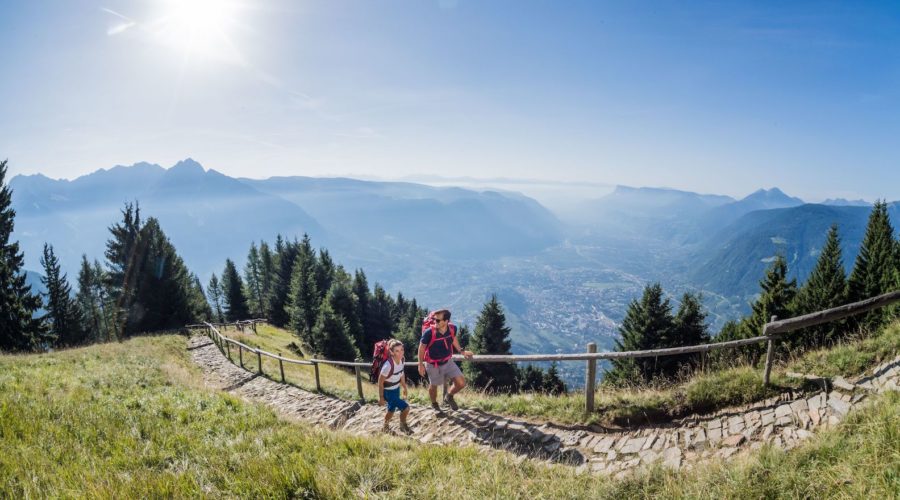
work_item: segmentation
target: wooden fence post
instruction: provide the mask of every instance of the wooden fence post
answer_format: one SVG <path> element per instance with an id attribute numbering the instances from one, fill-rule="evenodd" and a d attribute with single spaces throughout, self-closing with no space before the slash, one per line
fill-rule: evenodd
<path id="1" fill-rule="evenodd" d="M 285 376 L 283 364 L 283 360 L 279 357 L 279 365 L 280 369 L 281 379 L 284 384 L 285 381 Z"/>
<path id="2" fill-rule="evenodd" d="M 764 385 L 767 386 L 770 384 L 770 376 L 772 365 L 774 353 L 774 338 L 770 338 L 767 343 L 767 353 L 765 365 L 764 378 Z M 777 316 L 772 315 L 770 322 L 774 322 L 777 320 Z M 766 330 L 764 325 L 762 334 L 766 335 Z"/>
<path id="3" fill-rule="evenodd" d="M 313 362 L 315 377 L 316 391 L 321 393 L 322 391 L 320 383 L 320 381 L 319 364 L 317 362 Z"/>
<path id="4" fill-rule="evenodd" d="M 241 344 L 238 344 L 239 350 L 239 355 L 240 365 L 242 369 L 244 367 L 243 358 L 243 349 Z"/>
<path id="5" fill-rule="evenodd" d="M 591 414 L 594 410 L 594 405 L 596 370 L 597 359 L 591 359 L 587 361 L 585 391 L 585 405 L 586 413 Z M 597 353 L 597 347 L 596 343 L 591 342 L 587 344 L 587 353 Z"/>
<path id="6" fill-rule="evenodd" d="M 225 342 L 226 347 L 227 351 L 227 356 L 230 362 L 231 360 L 230 342 Z"/>
<path id="7" fill-rule="evenodd" d="M 261 352 L 258 348 L 256 351 L 258 359 L 258 370 L 259 374 L 263 374 L 263 369 Z"/>
<path id="8" fill-rule="evenodd" d="M 364 396 L 363 392 L 361 375 L 361 371 L 359 366 L 355 366 L 355 371 L 357 388 L 359 397 L 361 401 L 364 401 Z M 358 363 L 362 360 L 357 360 Z"/>

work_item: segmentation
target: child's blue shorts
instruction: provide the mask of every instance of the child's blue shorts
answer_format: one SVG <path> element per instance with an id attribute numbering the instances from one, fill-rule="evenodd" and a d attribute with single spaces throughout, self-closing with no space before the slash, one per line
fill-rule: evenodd
<path id="1" fill-rule="evenodd" d="M 384 395 L 387 405 L 387 412 L 403 411 L 410 405 L 400 397 L 400 387 L 397 388 L 384 390 Z"/>

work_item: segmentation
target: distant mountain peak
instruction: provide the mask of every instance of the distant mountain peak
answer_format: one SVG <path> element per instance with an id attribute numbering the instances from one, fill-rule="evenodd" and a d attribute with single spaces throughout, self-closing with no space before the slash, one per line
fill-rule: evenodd
<path id="1" fill-rule="evenodd" d="M 768 189 L 761 188 L 741 200 L 743 202 L 755 202 L 762 203 L 769 206 L 777 205 L 786 206 L 790 206 L 804 204 L 803 200 L 799 198 L 789 196 L 777 187 L 773 187 Z"/>
<path id="2" fill-rule="evenodd" d="M 872 204 L 862 199 L 853 200 L 849 200 L 844 198 L 838 198 L 832 199 L 830 198 L 825 200 L 820 204 L 834 206 L 870 206 Z"/>
<path id="3" fill-rule="evenodd" d="M 200 163 L 189 157 L 176 163 L 176 164 L 168 170 L 181 173 L 198 173 L 202 174 L 206 172 L 204 168 Z"/>

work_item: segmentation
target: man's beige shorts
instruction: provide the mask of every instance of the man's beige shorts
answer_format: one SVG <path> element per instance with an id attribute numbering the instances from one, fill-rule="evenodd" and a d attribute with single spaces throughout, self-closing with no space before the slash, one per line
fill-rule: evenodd
<path id="1" fill-rule="evenodd" d="M 428 376 L 430 384 L 436 386 L 442 385 L 447 381 L 463 375 L 460 369 L 453 360 L 450 360 L 444 364 L 436 366 L 431 363 L 425 363 L 426 372 Z"/>

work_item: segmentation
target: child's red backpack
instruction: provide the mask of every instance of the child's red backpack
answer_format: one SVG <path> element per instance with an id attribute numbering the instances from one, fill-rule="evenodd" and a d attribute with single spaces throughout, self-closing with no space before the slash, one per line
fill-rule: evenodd
<path id="1" fill-rule="evenodd" d="M 377 383 L 379 375 L 385 362 L 391 363 L 391 373 L 393 376 L 393 371 L 394 363 L 390 355 L 389 345 L 390 339 L 385 339 L 375 343 L 374 348 L 372 365 L 370 371 L 370 382 Z"/>
<path id="2" fill-rule="evenodd" d="M 455 340 L 457 331 L 457 326 L 452 323 L 448 323 L 448 327 L 449 337 L 445 336 L 437 339 L 436 324 L 434 320 L 434 311 L 431 311 L 423 321 L 422 328 L 422 335 L 427 329 L 432 329 L 431 339 L 425 350 L 425 362 L 431 363 L 436 365 L 445 361 L 452 357 L 453 348 L 453 344 Z M 438 340 L 444 342 L 451 354 L 447 357 L 443 359 L 431 359 L 429 352 L 432 345 Z"/>

